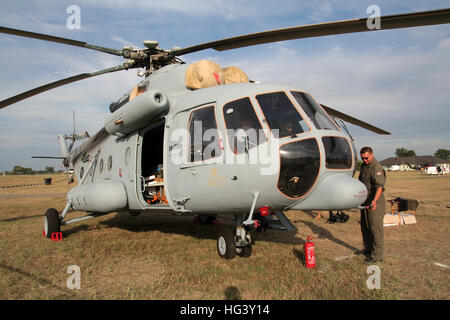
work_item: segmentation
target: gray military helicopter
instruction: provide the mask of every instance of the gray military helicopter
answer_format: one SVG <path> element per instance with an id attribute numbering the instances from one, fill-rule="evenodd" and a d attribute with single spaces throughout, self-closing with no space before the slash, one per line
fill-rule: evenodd
<path id="1" fill-rule="evenodd" d="M 145 49 L 125 48 L 118 50 L 93 45 L 84 42 L 0 26 L 0 33 L 38 39 L 91 49 L 123 57 L 127 60 L 121 65 L 91 73 L 83 73 L 38 87 L 0 102 L 2 108 L 48 90 L 73 82 L 108 73 L 135 68 L 144 68 L 146 77 L 110 107 L 111 114 L 106 119 L 103 128 L 92 136 L 59 136 L 64 166 L 75 172 L 79 184 L 67 193 L 67 204 L 61 213 L 53 208 L 47 210 L 44 220 L 44 233 L 48 237 L 60 232 L 62 226 L 114 212 L 128 211 L 131 215 L 159 212 L 182 214 L 196 214 L 204 224 L 219 215 L 228 216 L 235 222 L 235 229 L 221 227 L 218 233 L 217 242 L 218 253 L 221 258 L 250 257 L 252 250 L 251 230 L 269 227 L 287 230 L 296 230 L 283 213 L 287 209 L 308 210 L 344 210 L 358 207 L 367 197 L 366 187 L 353 177 L 356 165 L 357 154 L 353 140 L 341 120 L 381 134 L 390 133 L 331 108 L 320 104 L 309 94 L 297 88 L 285 85 L 256 83 L 252 81 L 227 81 L 220 69 L 213 67 L 205 71 L 201 64 L 184 64 L 179 56 L 207 49 L 226 50 L 285 40 L 379 30 L 368 28 L 367 18 L 308 25 L 249 34 L 201 44 L 185 48 L 160 49 L 157 41 L 144 41 Z M 450 9 L 385 16 L 380 17 L 381 30 L 450 23 Z M 187 84 L 190 78 L 201 82 L 212 78 L 213 85 L 195 87 Z M 70 210 L 87 212 L 87 216 L 69 220 L 65 219 Z M 74 143 L 76 139 L 85 141 L 75 148 Z"/>

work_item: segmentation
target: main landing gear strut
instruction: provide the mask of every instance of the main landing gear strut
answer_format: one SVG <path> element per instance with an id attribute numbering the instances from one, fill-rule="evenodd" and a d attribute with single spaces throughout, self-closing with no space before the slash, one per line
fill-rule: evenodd
<path id="1" fill-rule="evenodd" d="M 63 220 L 69 211 L 71 207 L 71 202 L 67 202 L 66 206 L 60 215 L 56 209 L 52 208 L 48 209 L 45 214 L 44 221 L 44 228 L 43 235 L 47 237 L 53 239 L 54 235 L 61 232 L 61 226 L 81 221 L 98 217 L 105 215 L 110 213 L 89 213 L 82 217 L 69 220 Z"/>
<path id="2" fill-rule="evenodd" d="M 262 207 L 255 211 L 255 205 L 259 195 L 259 193 L 254 193 L 252 205 L 250 211 L 245 220 L 243 216 L 235 216 L 236 230 L 228 229 L 223 227 L 219 230 L 217 238 L 217 250 L 220 257 L 226 259 L 232 259 L 237 255 L 241 257 L 250 257 L 252 250 L 252 241 L 250 233 L 250 229 L 253 228 L 259 231 L 264 231 L 268 228 L 289 231 L 298 231 L 295 227 L 284 214 L 281 210 L 277 210 L 273 213 L 277 218 L 272 218 L 270 211 L 271 211 L 269 206 Z"/>

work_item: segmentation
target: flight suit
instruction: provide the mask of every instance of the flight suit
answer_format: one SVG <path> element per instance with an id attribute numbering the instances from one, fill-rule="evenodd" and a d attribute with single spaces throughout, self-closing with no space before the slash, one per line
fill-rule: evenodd
<path id="1" fill-rule="evenodd" d="M 375 196 L 377 189 L 381 186 L 383 191 L 377 203 L 376 210 L 366 209 L 361 210 L 361 228 L 364 246 L 364 250 L 370 253 L 371 257 L 378 260 L 383 259 L 383 253 L 384 231 L 383 223 L 385 212 L 385 206 L 384 187 L 386 179 L 385 172 L 380 163 L 374 158 L 372 162 L 368 165 L 362 164 L 360 172 L 359 179 L 366 187 L 368 191 L 368 195 L 362 206 L 370 206 Z"/>

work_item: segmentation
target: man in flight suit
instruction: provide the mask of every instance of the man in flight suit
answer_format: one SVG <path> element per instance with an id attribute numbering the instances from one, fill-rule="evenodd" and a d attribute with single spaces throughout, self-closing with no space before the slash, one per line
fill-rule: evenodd
<path id="1" fill-rule="evenodd" d="M 373 150 L 369 147 L 363 147 L 360 151 L 361 158 L 363 162 L 360 172 L 359 179 L 366 187 L 368 191 L 368 195 L 365 202 L 361 205 L 367 207 L 361 211 L 361 226 L 364 248 L 362 252 L 366 255 L 366 261 L 371 263 L 383 261 L 383 253 L 384 231 L 383 223 L 385 211 L 385 206 L 384 187 L 386 179 L 385 173 L 380 163 L 374 157 Z"/>

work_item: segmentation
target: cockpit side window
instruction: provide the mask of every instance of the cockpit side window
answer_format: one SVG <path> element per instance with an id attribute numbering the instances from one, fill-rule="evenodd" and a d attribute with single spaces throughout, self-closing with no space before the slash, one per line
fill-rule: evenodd
<path id="1" fill-rule="evenodd" d="M 284 92 L 274 92 L 265 94 L 257 95 L 256 98 L 265 116 L 267 122 L 272 131 L 278 130 L 279 138 L 296 135 L 311 130 L 298 111 Z"/>
<path id="2" fill-rule="evenodd" d="M 190 116 L 189 123 L 189 145 L 188 150 L 190 150 L 189 160 L 192 162 L 202 161 L 217 157 L 221 155 L 222 151 L 220 144 L 220 138 L 214 111 L 214 106 L 209 106 L 205 107 L 202 107 L 193 111 Z"/>
<path id="3" fill-rule="evenodd" d="M 349 143 L 346 138 L 340 137 L 322 137 L 322 141 L 325 149 L 326 159 L 326 167 L 329 169 L 350 169 L 352 166 L 352 149 Z"/>
<path id="4" fill-rule="evenodd" d="M 339 130 L 322 108 L 318 105 L 310 95 L 306 93 L 295 91 L 291 91 L 291 93 L 306 113 L 312 122 L 313 122 L 317 129 L 335 130 Z"/>
<path id="5" fill-rule="evenodd" d="M 249 98 L 248 97 L 230 102 L 224 105 L 223 110 L 225 123 L 227 128 L 228 141 L 232 150 L 237 154 L 242 154 L 245 150 L 246 139 L 248 141 L 247 145 L 248 149 L 252 149 L 261 143 L 265 142 L 267 139 Z"/>

